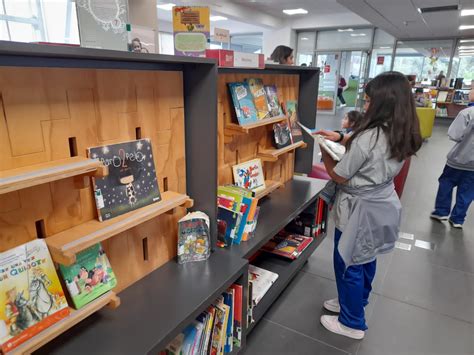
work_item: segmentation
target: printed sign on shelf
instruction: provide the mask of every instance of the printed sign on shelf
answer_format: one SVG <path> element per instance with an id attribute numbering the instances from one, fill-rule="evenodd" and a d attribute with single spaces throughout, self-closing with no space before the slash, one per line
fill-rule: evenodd
<path id="1" fill-rule="evenodd" d="M 225 29 L 218 28 L 214 28 L 214 40 L 215 42 L 228 43 L 230 42 L 230 31 Z"/>

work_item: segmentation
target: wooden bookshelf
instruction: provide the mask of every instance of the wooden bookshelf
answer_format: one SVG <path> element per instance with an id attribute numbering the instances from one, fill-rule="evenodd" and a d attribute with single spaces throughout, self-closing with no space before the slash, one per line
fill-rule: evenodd
<path id="1" fill-rule="evenodd" d="M 249 134 L 250 130 L 262 127 L 280 122 L 287 120 L 287 116 L 283 115 L 280 116 L 264 119 L 258 122 L 245 125 L 241 125 L 234 123 L 227 123 L 225 126 L 226 134 L 232 135 L 235 134 Z"/>
<path id="2" fill-rule="evenodd" d="M 264 190 L 257 192 L 255 197 L 258 199 L 261 199 L 267 196 L 277 189 L 283 186 L 283 183 L 277 181 L 267 180 L 265 182 L 266 187 Z"/>
<path id="3" fill-rule="evenodd" d="M 30 354 L 52 340 L 68 330 L 75 325 L 99 310 L 108 305 L 110 308 L 115 309 L 120 305 L 120 299 L 112 290 L 96 299 L 79 310 L 70 309 L 70 315 L 51 326 L 47 328 L 12 351 L 8 354 L 19 355 Z"/>
<path id="4" fill-rule="evenodd" d="M 74 263 L 76 259 L 76 253 L 85 249 L 97 243 L 110 238 L 124 231 L 134 227 L 162 214 L 167 213 L 173 213 L 174 209 L 178 207 L 189 208 L 193 206 L 193 200 L 186 195 L 168 191 L 162 194 L 162 200 L 158 202 L 103 222 L 96 220 L 91 220 L 85 223 L 46 238 L 49 249 L 54 261 L 64 265 L 70 265 Z"/>
<path id="5" fill-rule="evenodd" d="M 279 149 L 259 149 L 257 156 L 259 158 L 263 161 L 274 162 L 278 161 L 279 157 L 287 153 L 295 150 L 299 148 L 305 148 L 308 146 L 307 145 L 304 141 L 300 141 L 292 144 L 286 147 Z"/>
<path id="6" fill-rule="evenodd" d="M 97 159 L 90 159 L 83 157 L 76 156 L 70 158 L 52 161 L 4 171 L 0 171 L 0 194 L 6 193 L 42 184 L 80 175 L 92 175 L 100 177 L 106 176 L 108 169 Z"/>

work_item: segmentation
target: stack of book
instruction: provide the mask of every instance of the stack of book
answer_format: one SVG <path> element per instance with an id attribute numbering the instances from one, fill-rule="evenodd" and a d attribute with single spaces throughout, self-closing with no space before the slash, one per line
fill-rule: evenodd
<path id="1" fill-rule="evenodd" d="M 313 242 L 313 238 L 300 235 L 296 234 L 291 234 L 285 231 L 282 231 L 272 238 L 267 244 L 262 247 L 262 250 L 270 253 L 276 255 L 292 260 L 297 259 L 309 245 Z"/>
<path id="2" fill-rule="evenodd" d="M 242 312 L 243 286 L 234 284 L 225 292 L 204 312 L 198 316 L 194 322 L 186 327 L 167 347 L 160 355 L 216 355 L 229 353 L 233 351 L 234 347 L 240 348 L 242 339 Z"/>
<path id="3" fill-rule="evenodd" d="M 240 187 L 230 185 L 228 186 L 220 186 L 218 189 L 218 196 L 217 200 L 218 208 L 218 214 L 217 218 L 218 224 L 218 241 L 220 246 L 229 246 L 232 244 L 239 244 L 243 241 L 249 240 L 254 234 L 257 222 L 259 212 L 258 201 L 253 191 Z"/>

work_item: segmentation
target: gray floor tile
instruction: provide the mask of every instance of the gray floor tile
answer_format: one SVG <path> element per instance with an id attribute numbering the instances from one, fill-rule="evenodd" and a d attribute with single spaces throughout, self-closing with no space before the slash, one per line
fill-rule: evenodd
<path id="1" fill-rule="evenodd" d="M 338 348 L 352 353 L 356 351 L 359 341 L 350 339 L 342 336 L 331 333 L 321 325 L 319 320 L 321 315 L 326 314 L 332 314 L 323 309 L 322 305 L 325 300 L 332 298 L 337 297 L 336 282 L 318 276 L 305 273 L 300 273 L 288 287 L 267 313 L 265 318 L 289 328 L 290 328 Z M 373 294 L 371 298 L 371 302 L 366 310 L 366 316 L 368 325 L 370 328 L 370 319 L 373 308 L 373 303 L 377 296 Z"/>
<path id="2" fill-rule="evenodd" d="M 348 353 L 343 351 L 322 343 L 269 321 L 263 319 L 255 328 L 247 340 L 247 346 L 245 350 L 242 354 L 247 355 L 276 354 L 314 354 L 337 355 L 343 355 Z"/>
<path id="3" fill-rule="evenodd" d="M 370 321 L 371 326 L 359 348 L 357 355 L 418 355 L 425 354 L 436 355 L 463 355 L 474 354 L 474 329 L 473 325 L 444 316 L 413 306 L 379 296 L 375 303 L 374 313 Z"/>
<path id="4" fill-rule="evenodd" d="M 431 253 L 428 251 L 415 251 L 408 252 L 396 250 L 382 289 L 381 294 L 390 298 L 422 307 L 435 312 L 453 317 L 470 322 L 474 321 L 474 274 L 462 272 L 426 262 L 415 256 L 421 253 Z"/>

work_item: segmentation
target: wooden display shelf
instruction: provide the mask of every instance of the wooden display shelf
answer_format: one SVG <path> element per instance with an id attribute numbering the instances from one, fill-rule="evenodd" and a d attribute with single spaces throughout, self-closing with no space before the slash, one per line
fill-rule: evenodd
<path id="1" fill-rule="evenodd" d="M 74 157 L 38 164 L 21 168 L 18 168 L 0 172 L 0 194 L 6 193 L 38 185 L 71 177 L 89 174 L 102 177 L 107 175 L 108 169 L 97 159 L 90 159 L 77 156 Z"/>
<path id="2" fill-rule="evenodd" d="M 265 182 L 266 187 L 265 189 L 261 191 L 256 193 L 255 197 L 258 199 L 262 199 L 264 197 L 268 195 L 279 188 L 283 186 L 283 183 L 277 181 L 267 180 Z"/>
<path id="3" fill-rule="evenodd" d="M 298 148 L 304 148 L 308 145 L 303 141 L 302 141 L 295 143 L 283 148 L 279 149 L 265 149 L 259 150 L 259 151 L 257 155 L 262 161 L 266 161 L 273 162 L 277 161 L 279 156 L 294 150 Z"/>
<path id="4" fill-rule="evenodd" d="M 46 238 L 49 249 L 54 261 L 64 265 L 70 265 L 74 263 L 76 259 L 76 253 L 81 251 L 97 243 L 110 238 L 117 234 L 122 232 L 160 215 L 166 213 L 171 213 L 175 208 L 180 207 L 189 208 L 193 206 L 193 200 L 186 195 L 168 191 L 161 194 L 162 199 L 161 201 L 103 222 L 96 220 L 92 220 L 59 233 Z"/>
<path id="5" fill-rule="evenodd" d="M 258 122 L 245 125 L 241 125 L 234 123 L 227 123 L 225 126 L 226 133 L 231 134 L 229 135 L 238 134 L 247 134 L 253 129 L 264 126 L 276 123 L 283 121 L 287 119 L 287 116 L 283 115 L 282 116 L 278 116 L 266 119 L 261 120 Z"/>
<path id="6" fill-rule="evenodd" d="M 13 355 L 26 354 L 31 354 L 31 353 L 50 341 L 68 330 L 75 325 L 89 316 L 107 305 L 111 308 L 117 308 L 120 304 L 120 298 L 112 291 L 110 291 L 78 310 L 71 309 L 70 315 L 41 332 L 16 348 L 11 352 L 8 353 Z"/>

